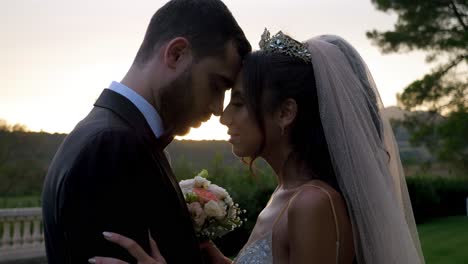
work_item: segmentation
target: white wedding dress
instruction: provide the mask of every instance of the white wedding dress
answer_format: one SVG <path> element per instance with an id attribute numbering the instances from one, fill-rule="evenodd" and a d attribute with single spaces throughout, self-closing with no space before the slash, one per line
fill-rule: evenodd
<path id="1" fill-rule="evenodd" d="M 261 237 L 243 248 L 239 253 L 237 257 L 234 261 L 235 264 L 273 264 L 272 247 L 272 231 L 269 231 Z"/>

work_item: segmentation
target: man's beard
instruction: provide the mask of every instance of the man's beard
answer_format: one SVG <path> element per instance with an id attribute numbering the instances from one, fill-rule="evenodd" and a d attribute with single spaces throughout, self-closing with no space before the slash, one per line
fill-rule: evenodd
<path id="1" fill-rule="evenodd" d="M 191 67 L 187 68 L 180 76 L 166 86 L 162 88 L 160 95 L 161 105 L 160 114 L 164 122 L 164 130 L 174 135 L 186 135 L 190 130 L 190 125 L 193 121 L 192 113 L 194 109 L 194 95 L 192 85 L 192 76 Z"/>

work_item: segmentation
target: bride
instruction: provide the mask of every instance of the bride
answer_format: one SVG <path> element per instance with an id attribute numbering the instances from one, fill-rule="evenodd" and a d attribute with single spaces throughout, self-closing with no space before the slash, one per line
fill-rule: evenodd
<path id="1" fill-rule="evenodd" d="M 270 38 L 269 32 L 265 31 L 260 42 L 260 50 L 247 56 L 237 82 L 231 93 L 231 100 L 221 118 L 221 122 L 228 127 L 234 153 L 239 157 L 264 158 L 275 171 L 278 184 L 268 203 L 259 216 L 248 241 L 235 259 L 233 263 L 363 263 L 367 264 L 424 263 L 421 249 L 396 143 L 389 122 L 381 116 L 382 104 L 377 88 L 365 63 L 355 49 L 341 37 L 329 35 L 319 36 L 301 43 L 280 32 Z M 152 258 L 130 239 L 114 233 L 106 233 L 106 238 L 126 248 L 141 263 L 165 263 L 153 239 Z M 212 263 L 232 263 L 211 242 L 202 244 Z M 117 260 L 95 256 L 90 263 L 124 263 Z"/>

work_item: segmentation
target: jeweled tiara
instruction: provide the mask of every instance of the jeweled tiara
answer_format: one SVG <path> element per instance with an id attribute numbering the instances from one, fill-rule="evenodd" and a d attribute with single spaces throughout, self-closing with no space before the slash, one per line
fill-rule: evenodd
<path id="1" fill-rule="evenodd" d="M 280 53 L 290 56 L 296 57 L 302 59 L 307 63 L 311 63 L 311 54 L 307 48 L 304 44 L 297 41 L 286 35 L 280 31 L 272 37 L 270 39 L 270 33 L 265 27 L 265 29 L 262 35 L 259 43 L 260 49 L 267 52 Z"/>

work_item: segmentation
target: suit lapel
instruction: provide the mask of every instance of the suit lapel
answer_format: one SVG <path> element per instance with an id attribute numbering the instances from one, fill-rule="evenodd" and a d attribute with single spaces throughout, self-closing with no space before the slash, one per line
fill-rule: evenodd
<path id="1" fill-rule="evenodd" d="M 136 130 L 137 134 L 143 137 L 144 142 L 147 142 L 154 160 L 157 166 L 161 171 L 162 175 L 167 177 L 162 177 L 167 184 L 167 186 L 171 186 L 174 194 L 180 206 L 180 208 L 187 224 L 189 224 L 193 231 L 192 233 L 194 241 L 196 242 L 195 233 L 193 229 L 192 221 L 183 195 L 179 185 L 173 173 L 169 163 L 163 151 L 166 146 L 173 138 L 164 136 L 159 139 L 157 139 L 142 114 L 135 105 L 123 96 L 109 89 L 105 89 L 100 96 L 94 105 L 100 107 L 108 109 L 115 113 L 125 120 Z"/>
<path id="2" fill-rule="evenodd" d="M 176 178 L 173 173 L 169 163 L 164 153 L 161 149 L 154 149 L 153 154 L 155 159 L 159 161 L 160 161 L 161 168 L 163 171 L 164 175 L 167 175 L 166 180 L 167 178 L 168 182 L 173 188 L 177 195 L 179 202 L 180 207 L 185 209 L 184 210 L 184 216 L 189 219 L 192 224 L 190 216 L 188 213 L 188 209 L 182 192 Z"/>

